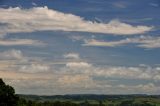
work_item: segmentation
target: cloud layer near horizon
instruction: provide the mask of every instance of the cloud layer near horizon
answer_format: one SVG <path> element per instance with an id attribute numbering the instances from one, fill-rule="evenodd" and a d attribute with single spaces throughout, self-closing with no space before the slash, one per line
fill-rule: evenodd
<path id="1" fill-rule="evenodd" d="M 45 94 L 50 93 L 55 94 L 57 93 L 62 94 L 66 94 L 70 89 L 71 91 L 70 92 L 74 93 L 75 89 L 80 93 L 82 89 L 83 90 L 89 93 L 91 88 L 94 91 L 98 92 L 99 90 L 105 93 L 107 92 L 111 92 L 112 93 L 113 89 L 119 88 L 120 89 L 119 93 L 123 93 L 136 92 L 133 90 L 138 90 L 137 92 L 151 93 L 155 93 L 158 92 L 159 86 L 155 84 L 160 82 L 160 67 L 158 66 L 153 67 L 151 66 L 143 65 L 130 67 L 124 66 L 105 66 L 107 67 L 96 66 L 86 61 L 77 53 L 73 53 L 64 54 L 65 59 L 62 66 L 56 68 L 56 65 L 54 65 L 48 64 L 53 62 L 55 61 L 48 61 L 48 63 L 42 60 L 36 59 L 35 59 L 33 63 L 33 58 L 30 58 L 25 55 L 22 51 L 13 49 L 12 50 L 4 51 L 5 52 L 0 52 L 0 57 L 1 61 L 0 62 L 4 64 L 3 67 L 0 67 L 0 77 L 5 78 L 5 80 L 16 88 L 17 92 L 22 92 L 23 88 L 28 94 L 31 91 L 28 91 L 34 87 L 39 89 L 33 93 L 37 93 L 42 94 L 44 93 L 39 91 L 43 90 L 43 91 L 48 89 L 49 91 L 45 91 Z M 147 81 L 147 83 L 143 83 L 139 82 L 133 86 L 133 84 L 127 84 L 120 82 L 120 79 L 129 81 L 134 80 L 143 81 Z M 4 62 L 3 59 L 8 59 L 9 61 Z M 119 82 L 118 84 L 115 84 L 115 82 Z M 32 83 L 31 80 L 35 80 Z M 14 60 L 14 62 L 13 62 L 10 60 Z M 118 93 L 119 92 L 115 92 L 113 93 Z M 114 79 L 113 83 L 112 79 Z M 51 89 L 54 88 L 54 90 Z M 125 91 L 122 90 L 125 89 Z M 107 90 L 104 89 L 109 89 Z"/>
<path id="2" fill-rule="evenodd" d="M 9 9 L 0 8 L 0 27 L 2 30 L 0 32 L 1 37 L 8 33 L 21 33 L 26 32 L 45 31 L 53 31 L 57 30 L 68 31 L 76 31 L 83 32 L 100 33 L 108 34 L 121 35 L 126 35 L 139 34 L 147 32 L 152 30 L 154 28 L 151 26 L 144 26 L 139 25 L 135 26 L 125 23 L 121 22 L 117 20 L 112 20 L 108 23 L 99 23 L 85 20 L 82 17 L 71 14 L 63 13 L 55 10 L 49 9 L 46 7 L 36 7 L 29 9 L 22 9 L 18 7 L 14 8 L 7 8 Z"/>

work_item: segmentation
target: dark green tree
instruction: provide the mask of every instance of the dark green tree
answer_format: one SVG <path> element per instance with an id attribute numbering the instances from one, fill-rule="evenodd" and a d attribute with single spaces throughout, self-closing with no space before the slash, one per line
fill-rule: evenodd
<path id="1" fill-rule="evenodd" d="M 18 98 L 15 94 L 15 92 L 14 88 L 10 86 L 5 84 L 1 78 L 0 81 L 0 106 L 16 106 L 17 104 Z"/>

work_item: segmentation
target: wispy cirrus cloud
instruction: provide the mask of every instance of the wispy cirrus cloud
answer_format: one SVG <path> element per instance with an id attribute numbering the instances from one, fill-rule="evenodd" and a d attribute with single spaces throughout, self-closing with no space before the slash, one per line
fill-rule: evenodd
<path id="1" fill-rule="evenodd" d="M 157 3 L 149 3 L 149 5 L 155 7 L 159 7 L 159 4 Z"/>
<path id="2" fill-rule="evenodd" d="M 41 46 L 42 47 L 46 45 L 46 44 L 41 41 L 37 40 L 27 39 L 0 39 L 0 46 Z"/>
<path id="3" fill-rule="evenodd" d="M 122 9 L 127 8 L 128 4 L 128 2 L 123 2 L 125 1 L 121 2 L 123 1 L 117 1 L 119 2 L 114 2 L 111 4 L 115 7 L 120 8 Z"/>
<path id="4" fill-rule="evenodd" d="M 49 9 L 46 7 L 36 7 L 29 9 L 22 9 L 18 7 L 14 8 L 7 8 L 9 9 L 0 8 L 0 28 L 3 30 L 0 30 L 0 32 L 1 36 L 2 36 L 8 33 L 21 33 L 26 32 L 45 31 L 49 31 L 47 30 L 53 31 L 57 30 L 68 31 L 78 31 L 82 32 L 101 33 L 109 34 L 122 35 L 126 35 L 139 34 L 147 32 L 153 30 L 153 26 L 148 26 L 138 25 L 136 26 L 121 22 L 118 20 L 112 20 L 108 23 L 100 23 L 84 20 L 84 18 L 71 14 L 69 14 L 50 9 Z"/>
<path id="5" fill-rule="evenodd" d="M 131 44 L 136 44 L 137 46 L 138 47 L 152 49 L 156 48 L 160 48 L 160 37 L 146 36 L 139 36 L 141 37 L 130 38 L 126 38 L 121 40 L 115 41 L 101 41 L 93 39 L 89 40 L 85 40 L 85 44 L 84 42 L 83 46 L 96 46 L 109 47 L 113 47 L 125 45 L 129 44 L 133 43 Z"/>

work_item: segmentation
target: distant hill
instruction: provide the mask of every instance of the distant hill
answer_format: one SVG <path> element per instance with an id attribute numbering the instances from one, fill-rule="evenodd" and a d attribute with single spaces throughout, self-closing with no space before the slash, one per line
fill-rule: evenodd
<path id="1" fill-rule="evenodd" d="M 73 100 L 77 101 L 84 100 L 107 100 L 105 99 L 109 100 L 113 100 L 126 99 L 142 98 L 156 98 L 160 99 L 160 95 L 151 95 L 141 94 L 125 95 L 104 95 L 88 94 L 81 94 L 65 95 L 61 95 L 45 96 L 31 95 L 27 95 L 19 94 L 19 97 L 25 98 L 27 100 L 43 101 L 47 101 L 62 100 Z"/>

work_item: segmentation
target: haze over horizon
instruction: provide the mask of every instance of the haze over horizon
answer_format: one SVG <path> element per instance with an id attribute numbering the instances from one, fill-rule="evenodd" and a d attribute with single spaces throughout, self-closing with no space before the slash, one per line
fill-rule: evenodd
<path id="1" fill-rule="evenodd" d="M 62 0 L 0 0 L 0 78 L 3 78 L 6 83 L 12 85 L 15 89 L 17 94 L 55 95 L 72 94 L 151 94 L 155 95 L 160 94 L 160 15 L 160 4 L 159 0 Z"/>

